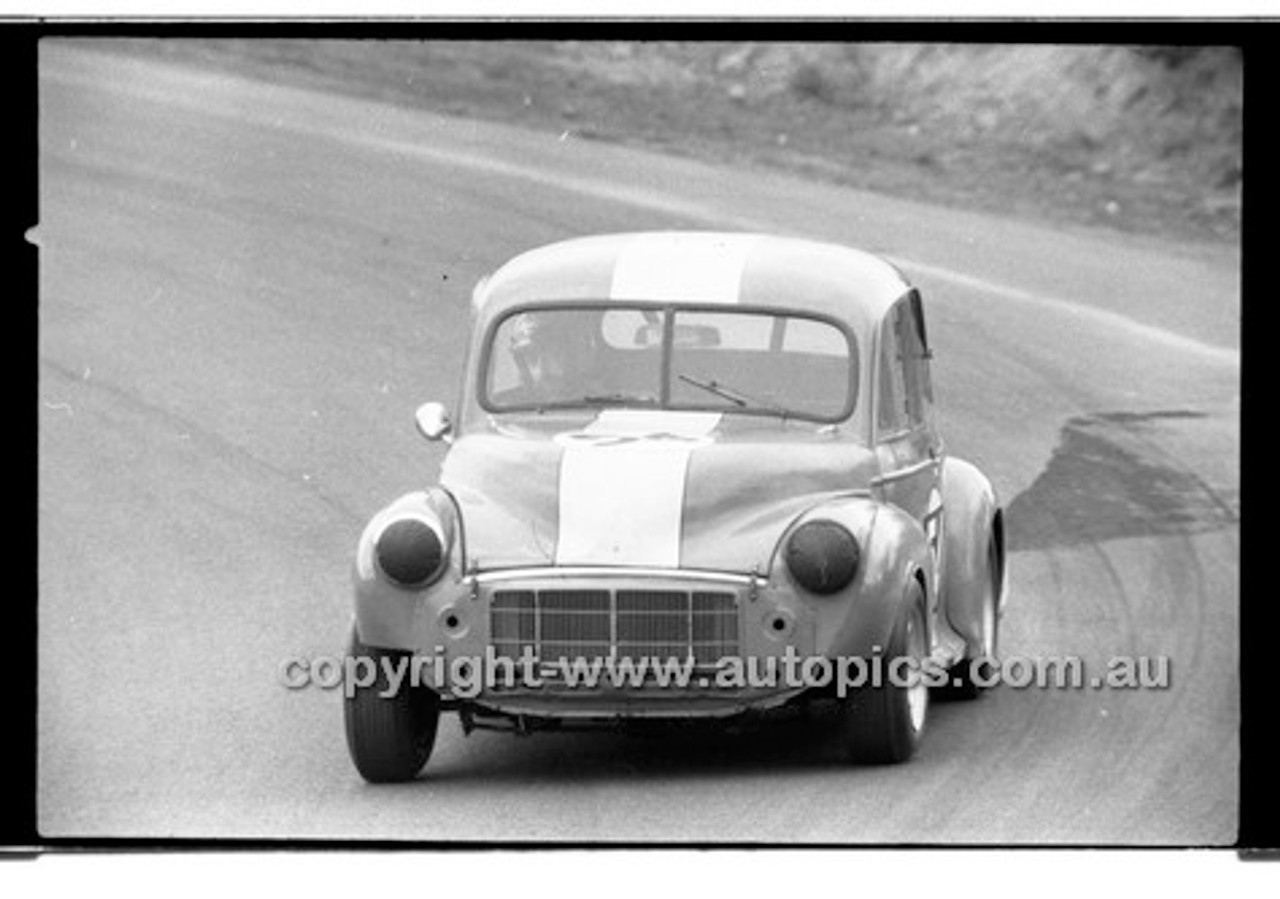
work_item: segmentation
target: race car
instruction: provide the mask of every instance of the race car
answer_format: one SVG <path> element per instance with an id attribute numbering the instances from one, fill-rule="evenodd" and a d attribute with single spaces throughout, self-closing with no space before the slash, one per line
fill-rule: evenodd
<path id="1" fill-rule="evenodd" d="M 347 659 L 366 676 L 344 695 L 346 738 L 355 768 L 370 782 L 417 778 L 432 752 L 441 713 L 457 713 L 464 728 L 538 729 L 737 716 L 817 700 L 836 710 L 851 759 L 888 764 L 912 758 L 926 729 L 931 691 L 976 697 L 989 682 L 1005 600 L 1003 513 L 991 483 L 974 465 L 948 454 L 934 424 L 929 342 L 920 292 L 888 261 L 856 249 L 804 239 L 748 233 L 656 232 L 585 236 L 522 253 L 479 282 L 472 296 L 470 336 L 456 404 L 425 403 L 415 417 L 422 436 L 448 445 L 437 474 L 374 515 L 359 537 L 354 564 L 354 619 Z"/>

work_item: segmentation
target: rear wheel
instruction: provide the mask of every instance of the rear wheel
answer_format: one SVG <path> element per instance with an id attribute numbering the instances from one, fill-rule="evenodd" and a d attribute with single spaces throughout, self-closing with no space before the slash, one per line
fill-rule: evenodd
<path id="1" fill-rule="evenodd" d="M 929 654 L 924 612 L 924 592 L 914 580 L 894 626 L 885 657 L 880 685 L 868 684 L 846 699 L 844 710 L 849 751 L 854 761 L 872 764 L 904 763 L 914 755 L 922 738 L 928 714 L 929 690 L 923 666 Z M 894 662 L 905 656 L 910 662 Z"/>
<path id="2" fill-rule="evenodd" d="M 350 756 L 360 774 L 368 781 L 376 783 L 410 781 L 422 770 L 433 748 L 439 720 L 439 696 L 428 687 L 411 685 L 407 668 L 398 690 L 389 696 L 387 669 L 395 671 L 399 665 L 409 665 L 412 653 L 363 645 L 353 627 L 349 652 L 349 657 L 368 659 L 376 668 L 377 673 L 372 685 L 349 688 L 344 696 L 344 713 L 346 737 Z"/>

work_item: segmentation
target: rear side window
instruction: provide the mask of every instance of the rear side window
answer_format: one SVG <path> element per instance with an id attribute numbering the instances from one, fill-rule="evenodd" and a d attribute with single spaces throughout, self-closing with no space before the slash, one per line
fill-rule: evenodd
<path id="1" fill-rule="evenodd" d="M 933 398 L 929 365 L 929 358 L 919 297 L 914 292 L 893 306 L 882 325 L 877 426 L 884 435 L 926 423 Z"/>
<path id="2" fill-rule="evenodd" d="M 897 307 L 894 308 L 883 323 L 880 336 L 880 367 L 878 376 L 879 384 L 877 407 L 877 425 L 881 434 L 889 434 L 905 429 L 907 425 L 907 391 L 897 326 Z"/>
<path id="3" fill-rule="evenodd" d="M 914 425 L 926 421 L 932 394 L 923 322 L 918 295 L 914 293 L 897 306 L 899 345 L 907 394 L 906 409 L 909 421 Z"/>

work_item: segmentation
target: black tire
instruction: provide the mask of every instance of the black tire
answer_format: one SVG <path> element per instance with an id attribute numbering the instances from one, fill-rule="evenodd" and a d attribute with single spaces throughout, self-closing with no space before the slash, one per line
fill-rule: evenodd
<path id="1" fill-rule="evenodd" d="M 344 692 L 344 715 L 347 744 L 351 758 L 360 774 L 368 781 L 374 783 L 402 782 L 414 779 L 425 765 L 433 748 L 439 722 L 439 696 L 427 687 L 410 685 L 408 671 L 399 690 L 392 696 L 379 695 L 389 690 L 385 665 L 407 664 L 412 653 L 367 646 L 361 643 L 353 627 L 348 655 L 354 658 L 368 658 L 377 668 L 377 675 L 373 684 Z"/>
<path id="2" fill-rule="evenodd" d="M 947 671 L 947 683 L 944 688 L 945 698 L 970 701 L 977 699 L 987 691 L 993 682 L 999 633 L 999 606 L 1001 582 L 1000 562 L 996 545 L 993 540 L 989 545 L 987 555 L 987 607 L 984 612 L 986 619 L 985 626 L 990 628 L 990 634 L 983 652 L 983 656 L 976 659 L 968 655 Z M 976 664 L 979 678 L 973 678 Z"/>
<path id="3" fill-rule="evenodd" d="M 915 754 L 923 735 L 927 718 L 929 691 L 921 665 L 928 655 L 923 589 L 914 580 L 896 620 L 884 657 L 881 684 L 866 684 L 846 699 L 843 711 L 849 753 L 855 762 L 866 764 L 894 764 L 907 761 Z M 904 656 L 914 657 L 917 682 L 915 687 L 896 686 L 888 679 L 892 660 Z"/>

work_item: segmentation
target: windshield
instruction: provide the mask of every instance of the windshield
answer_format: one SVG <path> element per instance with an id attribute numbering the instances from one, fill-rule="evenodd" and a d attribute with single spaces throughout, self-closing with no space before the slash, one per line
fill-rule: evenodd
<path id="1" fill-rule="evenodd" d="M 606 306 L 543 307 L 510 313 L 491 331 L 481 389 L 482 404 L 491 411 L 607 406 L 734 412 L 831 422 L 843 420 L 852 413 L 856 388 L 856 348 L 851 334 L 827 319 L 779 312 L 725 308 L 679 308 L 610 304 Z"/>

